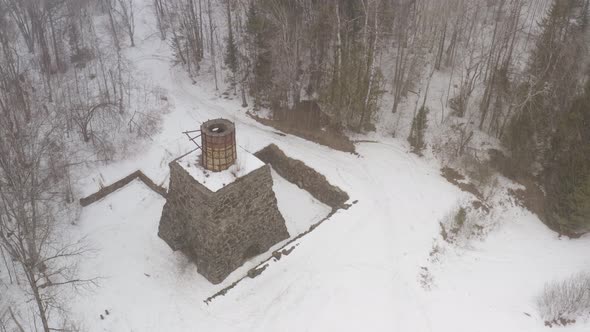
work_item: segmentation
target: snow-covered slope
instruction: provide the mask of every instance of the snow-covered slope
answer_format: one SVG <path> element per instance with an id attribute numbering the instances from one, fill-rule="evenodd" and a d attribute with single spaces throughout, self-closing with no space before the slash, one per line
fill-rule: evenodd
<path id="1" fill-rule="evenodd" d="M 206 305 L 203 300 L 240 277 L 255 264 L 256 259 L 237 270 L 221 285 L 213 286 L 197 273 L 195 266 L 179 253 L 174 253 L 156 234 L 164 200 L 137 182 L 84 209 L 75 232 L 89 236 L 90 245 L 98 250 L 82 262 L 80 268 L 83 275 L 103 277 L 99 287 L 77 295 L 72 304 L 72 317 L 87 331 L 467 331 L 512 332 L 541 331 L 545 329 L 534 307 L 535 298 L 546 281 L 568 275 L 590 265 L 590 237 L 574 240 L 559 239 L 533 215 L 509 203 L 496 214 L 498 225 L 486 239 L 449 252 L 441 263 L 431 268 L 434 280 L 432 291 L 423 290 L 418 279 L 421 265 L 426 264 L 434 239 L 439 237 L 439 221 L 469 196 L 441 178 L 438 165 L 410 154 L 404 144 L 390 138 L 378 137 L 378 143 L 357 143 L 357 155 L 336 151 L 293 136 L 280 136 L 246 116 L 238 101 L 221 99 L 216 95 L 205 72 L 194 86 L 179 67 L 171 67 L 171 55 L 167 44 L 159 40 L 149 26 L 155 27 L 146 13 L 138 22 L 138 46 L 125 53 L 149 81 L 166 89 L 173 109 L 164 119 L 161 132 L 141 151 L 123 161 L 92 170 L 77 185 L 79 194 L 97 191 L 99 178 L 109 183 L 139 168 L 158 182 L 167 182 L 168 162 L 192 149 L 192 144 L 180 132 L 196 128 L 205 120 L 222 117 L 235 121 L 238 145 L 253 153 L 271 143 L 278 145 L 288 156 L 301 160 L 327 177 L 328 181 L 348 192 L 352 201 L 359 201 L 348 210 L 341 210 L 303 239 L 292 253 L 269 267 L 256 279 L 246 279 L 225 295 Z M 327 210 L 308 196 L 309 204 L 288 200 L 299 191 L 275 176 L 275 186 L 280 208 L 288 219 L 317 221 Z M 579 323 L 567 331 L 589 331 L 590 325 Z M 306 226 L 293 224 L 288 230 L 303 230 Z"/>

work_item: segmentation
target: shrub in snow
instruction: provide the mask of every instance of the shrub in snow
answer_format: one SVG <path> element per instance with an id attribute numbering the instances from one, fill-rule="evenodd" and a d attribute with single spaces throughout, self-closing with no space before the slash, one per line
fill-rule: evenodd
<path id="1" fill-rule="evenodd" d="M 494 214 L 489 214 L 487 210 L 475 207 L 471 205 L 459 206 L 451 211 L 439 222 L 441 238 L 447 243 L 456 246 L 466 245 L 472 238 L 483 238 L 495 224 Z"/>
<path id="2" fill-rule="evenodd" d="M 470 227 L 473 222 L 471 216 L 469 216 L 467 208 L 461 206 L 451 211 L 439 224 L 441 228 L 440 233 L 443 240 L 449 243 L 455 243 L 459 240 L 469 238 L 469 232 L 464 231 Z"/>
<path id="3" fill-rule="evenodd" d="M 585 272 L 574 275 L 566 280 L 552 282 L 546 284 L 543 291 L 538 297 L 536 302 L 540 314 L 547 326 L 562 326 L 575 323 L 577 320 L 587 318 L 590 314 L 590 272 Z"/>
<path id="4" fill-rule="evenodd" d="M 453 227 L 451 230 L 452 233 L 457 234 L 463 227 L 464 226 L 467 219 L 467 212 L 465 208 L 464 207 L 460 207 L 457 211 L 453 219 Z"/>
<path id="5" fill-rule="evenodd" d="M 496 173 L 491 164 L 489 159 L 483 157 L 479 157 L 477 151 L 473 151 L 472 153 L 467 153 L 463 155 L 459 162 L 462 169 L 464 169 L 470 180 L 476 184 L 478 188 L 482 188 L 487 186 L 491 184 L 495 177 Z"/>
<path id="6" fill-rule="evenodd" d="M 474 134 L 474 132 L 464 120 L 449 119 L 455 123 L 452 123 L 437 134 L 435 139 L 432 140 L 433 146 L 433 151 L 438 159 L 442 161 L 443 164 L 454 164 L 468 152 L 473 151 L 470 147 Z"/>
<path id="7" fill-rule="evenodd" d="M 428 291 L 432 289 L 434 283 L 434 279 L 432 274 L 427 267 L 420 267 L 419 281 L 422 288 Z"/>
<path id="8" fill-rule="evenodd" d="M 429 291 L 435 287 L 435 283 L 434 276 L 432 272 L 428 266 L 421 266 L 419 272 L 418 277 L 418 281 L 421 286 L 424 290 Z M 444 253 L 444 248 L 436 240 L 429 254 L 428 263 L 430 266 L 440 263 L 441 258 Z"/>

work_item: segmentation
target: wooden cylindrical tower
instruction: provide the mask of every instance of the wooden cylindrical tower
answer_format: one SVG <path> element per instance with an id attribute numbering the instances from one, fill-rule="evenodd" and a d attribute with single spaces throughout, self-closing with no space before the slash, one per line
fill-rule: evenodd
<path id="1" fill-rule="evenodd" d="M 203 123 L 201 126 L 201 136 L 202 150 L 201 163 L 204 168 L 211 171 L 216 172 L 222 171 L 227 169 L 234 164 L 237 158 L 235 131 L 235 126 L 231 121 L 224 119 L 214 119 Z"/>

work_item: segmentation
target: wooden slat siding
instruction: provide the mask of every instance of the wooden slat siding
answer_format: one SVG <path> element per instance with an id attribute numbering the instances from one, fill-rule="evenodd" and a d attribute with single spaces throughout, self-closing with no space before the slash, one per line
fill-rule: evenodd
<path id="1" fill-rule="evenodd" d="M 167 194 L 167 190 L 153 182 L 152 180 L 139 170 L 138 170 L 108 186 L 104 187 L 95 193 L 88 196 L 80 199 L 80 204 L 84 207 L 89 205 L 97 201 L 102 199 L 112 193 L 122 188 L 134 180 L 138 179 L 143 182 L 146 186 L 163 197 L 165 198 Z"/>

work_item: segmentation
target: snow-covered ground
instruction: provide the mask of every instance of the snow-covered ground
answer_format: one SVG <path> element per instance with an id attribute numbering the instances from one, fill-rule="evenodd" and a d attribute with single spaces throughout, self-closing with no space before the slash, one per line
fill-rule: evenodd
<path id="1" fill-rule="evenodd" d="M 323 219 L 331 212 L 331 208 L 316 199 L 306 191 L 301 189 L 294 184 L 286 180 L 272 169 L 273 185 L 273 190 L 277 198 L 277 202 L 279 209 L 285 220 L 289 234 L 294 237 L 308 230 L 311 225 L 315 224 Z"/>
<path id="2" fill-rule="evenodd" d="M 548 330 L 536 313 L 535 298 L 541 291 L 545 282 L 564 277 L 590 266 L 590 236 L 575 240 L 560 239 L 534 216 L 516 205 L 505 203 L 495 215 L 497 225 L 485 239 L 447 252 L 440 264 L 430 266 L 433 278 L 432 290 L 425 290 L 419 283 L 420 267 L 426 265 L 434 241 L 439 237 L 439 223 L 453 208 L 470 197 L 440 176 L 439 165 L 410 154 L 404 142 L 374 134 L 377 143 L 356 143 L 358 156 L 334 150 L 290 135 L 282 136 L 249 118 L 237 100 L 221 99 L 212 87 L 210 77 L 204 72 L 194 85 L 181 68 L 171 66 L 172 55 L 167 44 L 157 39 L 147 10 L 137 21 L 138 41 L 136 48 L 126 50 L 126 54 L 146 79 L 166 89 L 173 110 L 164 117 L 161 131 L 139 151 L 122 161 L 84 171 L 76 185 L 80 197 L 96 191 L 100 182 L 110 183 L 139 168 L 158 183 L 167 183 L 169 162 L 194 148 L 181 132 L 197 128 L 202 121 L 222 117 L 235 122 L 238 145 L 253 153 L 271 143 L 278 145 L 288 156 L 301 160 L 326 176 L 329 182 L 345 190 L 357 203 L 348 210 L 341 210 L 298 242 L 294 252 L 271 265 L 256 279 L 246 279 L 227 293 L 207 305 L 203 300 L 242 276 L 265 255 L 259 256 L 233 273 L 220 285 L 211 285 L 182 254 L 173 252 L 156 234 L 164 200 L 137 181 L 103 200 L 84 209 L 74 232 L 78 235 L 86 235 L 95 252 L 80 264 L 82 275 L 103 277 L 98 288 L 78 294 L 72 303 L 72 318 L 88 331 L 457 331 L 522 332 Z M 292 236 L 324 217 L 329 209 L 301 190 L 273 173 L 275 192 Z M 566 331 L 589 331 L 590 324 L 580 322 Z"/>
<path id="3" fill-rule="evenodd" d="M 219 172 L 208 171 L 200 165 L 201 150 L 190 153 L 177 161 L 190 175 L 212 192 L 216 192 L 222 188 L 232 183 L 237 179 L 246 175 L 264 166 L 264 163 L 252 154 L 246 151 L 242 147 L 237 147 L 236 152 L 237 156 L 235 164 L 231 166 L 227 169 Z"/>

